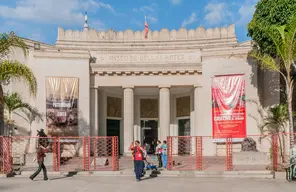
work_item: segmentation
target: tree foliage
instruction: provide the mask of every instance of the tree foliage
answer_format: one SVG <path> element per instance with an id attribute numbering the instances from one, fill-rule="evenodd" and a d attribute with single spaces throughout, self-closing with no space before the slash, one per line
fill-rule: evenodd
<path id="1" fill-rule="evenodd" d="M 257 44 L 260 48 L 260 51 L 264 54 L 268 54 L 274 56 L 278 53 L 275 47 L 274 42 L 269 35 L 264 32 L 258 25 L 259 24 L 263 26 L 283 26 L 289 23 L 291 18 L 296 15 L 296 0 L 260 0 L 256 6 L 256 10 L 253 17 L 252 21 L 248 24 L 248 34 Z M 277 39 L 280 38 L 279 33 L 276 37 Z"/>
<path id="2" fill-rule="evenodd" d="M 30 111 L 32 111 L 32 109 L 31 105 L 25 102 L 24 103 L 19 93 L 14 92 L 12 93 L 8 93 L 4 95 L 5 110 L 6 109 L 8 113 L 8 121 L 11 121 L 11 114 L 15 111 L 19 109 L 26 109 Z"/>
<path id="3" fill-rule="evenodd" d="M 28 48 L 25 42 L 20 38 L 12 33 L 8 34 L 4 33 L 0 33 L 0 135 L 3 134 L 4 130 L 3 124 L 4 120 L 4 98 L 3 85 L 9 84 L 12 80 L 23 81 L 28 85 L 30 93 L 35 96 L 37 91 L 37 82 L 35 77 L 31 69 L 25 65 L 22 64 L 17 61 L 12 61 L 8 59 L 13 48 L 18 48 L 22 49 L 25 56 L 26 56 L 28 52 Z"/>
<path id="4" fill-rule="evenodd" d="M 292 97 L 293 90 L 294 86 L 294 80 L 291 75 L 293 67 L 295 68 L 296 52 L 296 15 L 292 16 L 286 25 L 277 26 L 279 25 L 264 25 L 260 22 L 256 23 L 254 21 L 253 25 L 265 35 L 269 37 L 273 43 L 275 50 L 275 56 L 269 54 L 264 52 L 260 46 L 255 47 L 250 53 L 250 56 L 257 60 L 262 68 L 280 73 L 285 82 L 289 119 L 289 132 L 294 132 L 293 127 Z M 293 140 L 293 136 L 291 133 L 290 138 L 290 145 L 292 145 Z"/>

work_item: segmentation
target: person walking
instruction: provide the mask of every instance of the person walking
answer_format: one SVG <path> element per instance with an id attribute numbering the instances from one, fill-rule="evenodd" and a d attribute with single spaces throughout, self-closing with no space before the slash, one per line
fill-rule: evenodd
<path id="1" fill-rule="evenodd" d="M 136 181 L 140 181 L 143 171 L 143 165 L 144 153 L 144 149 L 140 146 L 140 142 L 137 140 L 136 142 L 135 140 L 135 144 L 131 147 L 131 150 L 135 151 L 134 152 L 134 161 L 135 171 Z"/>
<path id="2" fill-rule="evenodd" d="M 38 132 L 37 136 L 39 136 L 38 140 L 37 153 L 37 158 L 38 168 L 35 173 L 30 176 L 31 181 L 32 180 L 43 170 L 44 179 L 45 181 L 48 180 L 47 174 L 47 170 L 44 164 L 44 158 L 46 157 L 45 153 L 48 152 L 49 149 L 47 149 L 48 143 L 47 135 L 45 134 L 43 129 L 42 129 Z"/>
<path id="3" fill-rule="evenodd" d="M 166 170 L 167 166 L 167 142 L 165 141 L 163 141 L 162 150 L 162 160 L 163 166 Z"/>
<path id="4" fill-rule="evenodd" d="M 162 145 L 160 140 L 157 141 L 156 152 L 155 153 L 157 157 L 159 166 L 157 167 L 160 168 L 163 166 L 162 163 Z"/>

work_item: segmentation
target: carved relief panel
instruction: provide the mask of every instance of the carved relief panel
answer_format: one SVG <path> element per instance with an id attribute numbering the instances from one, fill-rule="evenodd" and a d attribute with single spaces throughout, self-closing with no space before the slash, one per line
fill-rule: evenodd
<path id="1" fill-rule="evenodd" d="M 122 116 L 121 113 L 122 109 L 121 106 L 122 108 L 121 98 L 111 97 L 107 97 L 107 117 L 113 117 L 120 118 Z"/>
<path id="2" fill-rule="evenodd" d="M 180 97 L 176 99 L 176 107 L 177 117 L 191 116 L 190 115 L 190 96 L 183 96 L 185 97 Z"/>
<path id="3" fill-rule="evenodd" d="M 158 118 L 158 100 L 156 99 L 141 99 L 140 102 L 140 118 Z"/>

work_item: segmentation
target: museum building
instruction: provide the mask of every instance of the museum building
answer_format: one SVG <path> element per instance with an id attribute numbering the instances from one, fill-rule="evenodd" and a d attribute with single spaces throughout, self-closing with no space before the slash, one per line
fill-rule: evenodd
<path id="1" fill-rule="evenodd" d="M 119 136 L 120 154 L 128 153 L 128 147 L 132 141 L 137 140 L 150 144 L 154 139 L 165 140 L 167 136 L 213 136 L 212 82 L 214 77 L 240 75 L 243 79 L 244 99 L 258 101 L 265 106 L 279 102 L 279 94 L 270 94 L 269 81 L 278 75 L 262 72 L 247 56 L 251 48 L 251 41 L 239 43 L 236 37 L 234 24 L 224 28 L 205 29 L 201 27 L 189 30 L 183 28 L 176 30 L 163 29 L 159 31 L 149 31 L 146 39 L 143 31 L 135 31 L 129 30 L 117 32 L 113 30 L 103 31 L 96 31 L 85 24 L 83 31 L 75 31 L 58 28 L 57 40 L 55 45 L 51 45 L 26 39 L 25 40 L 29 47 L 29 53 L 27 57 L 23 56 L 21 50 L 15 49 L 13 57 L 31 68 L 36 76 L 38 84 L 38 93 L 36 98 L 30 97 L 26 87 L 21 83 L 12 84 L 7 90 L 18 92 L 41 112 L 47 114 L 47 121 L 33 123 L 33 136 L 41 128 L 45 128 L 49 135 L 76 136 Z M 250 135 L 260 134 L 257 122 L 253 117 L 257 115 L 257 106 L 246 101 L 244 114 L 245 128 L 245 134 Z M 62 130 L 57 126 L 51 126 L 50 120 L 51 114 L 61 125 L 68 121 L 72 122 Z M 22 119 L 14 115 L 17 124 L 26 124 Z M 213 140 L 213 151 L 206 150 L 210 153 L 216 153 L 217 145 Z"/>

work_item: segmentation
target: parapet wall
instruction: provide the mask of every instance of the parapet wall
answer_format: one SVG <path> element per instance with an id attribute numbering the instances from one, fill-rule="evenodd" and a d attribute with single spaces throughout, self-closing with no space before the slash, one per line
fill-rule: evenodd
<path id="1" fill-rule="evenodd" d="M 169 31 L 169 30 L 165 28 L 159 31 L 155 30 L 156 31 L 149 31 L 147 40 L 144 37 L 144 31 L 133 31 L 129 29 L 125 31 L 121 31 L 115 32 L 114 30 L 102 31 L 97 31 L 93 29 L 81 31 L 76 30 L 74 31 L 70 30 L 66 30 L 66 31 L 62 28 L 58 28 L 58 36 L 57 40 L 78 41 L 119 41 L 117 42 L 124 41 L 162 41 L 185 40 L 191 40 L 206 39 L 229 38 L 236 38 L 235 31 L 235 25 L 230 25 L 229 27 L 217 28 L 211 29 L 213 28 L 206 29 L 202 27 L 198 27 L 196 30 L 192 29 L 188 30 L 184 28 L 179 29 L 178 31 L 174 30 Z"/>

